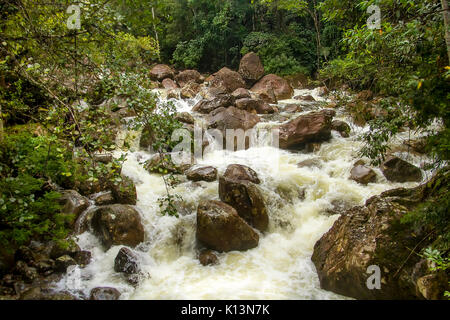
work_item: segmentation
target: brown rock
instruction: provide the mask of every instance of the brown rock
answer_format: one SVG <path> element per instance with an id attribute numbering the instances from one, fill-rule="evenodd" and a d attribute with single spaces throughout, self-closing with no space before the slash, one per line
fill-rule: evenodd
<path id="1" fill-rule="evenodd" d="M 294 98 L 295 100 L 299 100 L 311 102 L 315 102 L 316 101 L 314 97 L 310 95 L 306 95 L 302 96 L 295 96 Z"/>
<path id="2" fill-rule="evenodd" d="M 220 70 L 214 74 L 214 78 L 211 82 L 211 87 L 220 88 L 226 92 L 230 94 L 237 89 L 245 87 L 245 83 L 240 74 L 225 67 Z"/>
<path id="3" fill-rule="evenodd" d="M 267 211 L 262 194 L 258 187 L 252 182 L 244 180 L 234 180 L 224 177 L 219 177 L 219 196 L 222 201 L 232 206 L 245 221 L 260 231 L 267 231 L 269 220 Z"/>
<path id="4" fill-rule="evenodd" d="M 216 180 L 217 178 L 217 169 L 213 167 L 209 166 L 208 167 L 204 167 L 195 169 L 191 169 L 186 172 L 186 176 L 188 180 L 195 181 L 204 181 L 211 182 Z"/>
<path id="5" fill-rule="evenodd" d="M 370 168 L 366 166 L 362 165 L 356 165 L 351 171 L 351 175 L 350 179 L 355 181 L 361 184 L 368 185 L 366 184 L 370 183 L 376 182 L 376 173 Z"/>
<path id="6" fill-rule="evenodd" d="M 395 156 L 391 156 L 382 164 L 381 169 L 384 175 L 389 181 L 402 183 L 407 182 L 418 182 L 422 181 L 423 176 L 421 170 L 417 167 Z"/>
<path id="7" fill-rule="evenodd" d="M 240 129 L 247 130 L 253 128 L 259 121 L 260 123 L 260 118 L 256 115 L 243 110 L 238 109 L 234 107 L 230 107 L 226 108 L 220 108 L 215 110 L 215 112 L 211 113 L 208 118 L 208 128 L 215 128 L 220 130 L 224 133 L 226 129 Z"/>
<path id="8" fill-rule="evenodd" d="M 264 76 L 264 67 L 258 55 L 254 52 L 250 52 L 245 55 L 241 60 L 239 69 L 239 73 L 249 86 L 253 85 L 255 83 Z"/>
<path id="9" fill-rule="evenodd" d="M 249 112 L 255 112 L 258 114 L 270 114 L 275 112 L 275 109 L 268 104 L 262 100 L 259 99 L 244 98 L 237 100 L 235 103 L 237 108 L 243 110 L 245 110 Z"/>
<path id="10" fill-rule="evenodd" d="M 332 116 L 326 112 L 323 111 L 319 112 L 315 112 L 303 115 L 287 123 L 280 126 L 280 148 L 285 149 L 295 149 L 299 147 L 303 147 L 307 143 L 328 141 L 331 137 L 331 124 Z"/>
<path id="11" fill-rule="evenodd" d="M 250 89 L 251 91 L 259 94 L 263 94 L 269 97 L 271 96 L 270 91 L 272 89 L 274 93 L 277 100 L 289 99 L 293 96 L 294 91 L 287 81 L 280 77 L 273 74 L 269 74 L 260 80 Z"/>
<path id="12" fill-rule="evenodd" d="M 246 98 L 251 98 L 251 94 L 250 93 L 247 89 L 243 88 L 240 88 L 233 91 L 232 95 L 236 100 Z"/>
<path id="13" fill-rule="evenodd" d="M 201 90 L 201 86 L 197 83 L 192 81 L 190 81 L 181 89 L 180 94 L 181 98 L 184 99 L 190 99 L 195 98 L 200 91 Z"/>
<path id="14" fill-rule="evenodd" d="M 181 113 L 177 113 L 175 117 L 177 121 L 188 124 L 194 124 L 195 122 L 195 120 L 191 114 L 187 112 L 183 112 Z"/>
<path id="15" fill-rule="evenodd" d="M 174 78 L 180 87 L 183 87 L 190 82 L 200 83 L 203 81 L 200 81 L 201 75 L 198 71 L 194 70 L 186 70 L 181 72 Z"/>
<path id="16" fill-rule="evenodd" d="M 162 86 L 166 89 L 170 90 L 173 89 L 177 89 L 178 87 L 178 86 L 172 79 L 168 78 L 167 78 L 162 81 Z"/>
<path id="17" fill-rule="evenodd" d="M 99 287 L 92 289 L 90 295 L 90 300 L 101 301 L 106 301 L 119 300 L 121 294 L 117 289 L 108 287 Z"/>
<path id="18" fill-rule="evenodd" d="M 234 208 L 220 201 L 201 201 L 198 207 L 197 216 L 197 239 L 207 247 L 220 252 L 227 252 L 236 250 L 243 251 L 254 248 L 259 244 L 259 235 L 239 216 Z"/>
<path id="19" fill-rule="evenodd" d="M 450 183 L 449 167 L 441 170 L 431 181 L 413 189 L 396 189 L 385 192 L 368 200 L 365 206 L 353 208 L 347 211 L 337 220 L 333 226 L 315 245 L 312 260 L 316 267 L 322 289 L 358 299 L 391 299 L 400 300 L 423 299 L 423 295 L 431 297 L 415 281 L 423 276 L 417 273 L 417 265 L 422 259 L 420 255 L 411 253 L 411 247 L 416 253 L 430 246 L 436 239 L 438 235 L 431 233 L 426 228 L 418 229 L 414 225 L 401 223 L 401 219 L 408 213 L 413 211 L 427 201 L 434 201 Z M 381 270 L 381 289 L 371 290 L 367 287 L 367 281 L 370 276 L 367 272 L 368 266 L 379 266 Z"/>
<path id="20" fill-rule="evenodd" d="M 200 263 L 204 266 L 213 265 L 214 265 L 218 263 L 218 259 L 215 253 L 211 250 L 204 250 L 200 253 L 199 258 Z"/>
<path id="21" fill-rule="evenodd" d="M 284 112 L 293 113 L 300 112 L 302 111 L 302 107 L 298 105 L 294 104 L 288 104 L 284 106 L 282 110 Z"/>
<path id="22" fill-rule="evenodd" d="M 256 184 L 257 184 L 261 183 L 256 172 L 251 168 L 250 167 L 238 164 L 232 164 L 227 167 L 225 174 L 224 172 L 224 177 L 234 180 L 246 180 Z"/>
<path id="23" fill-rule="evenodd" d="M 151 80 L 157 81 L 161 81 L 167 78 L 173 79 L 174 77 L 174 70 L 170 67 L 166 65 L 160 64 L 158 64 L 153 67 L 150 72 L 150 76 Z"/>
<path id="24" fill-rule="evenodd" d="M 116 204 L 115 205 L 100 207 L 96 210 L 92 219 L 92 226 L 94 231 L 101 241 L 104 246 L 108 249 L 114 245 L 124 245 L 134 247 L 144 241 L 144 231 L 139 213 L 132 206 Z"/>
<path id="25" fill-rule="evenodd" d="M 214 110 L 219 108 L 222 107 L 226 108 L 233 105 L 235 101 L 233 96 L 229 95 L 218 95 L 218 96 L 209 100 L 202 100 L 197 103 L 193 108 L 192 110 L 196 112 L 207 114 Z"/>

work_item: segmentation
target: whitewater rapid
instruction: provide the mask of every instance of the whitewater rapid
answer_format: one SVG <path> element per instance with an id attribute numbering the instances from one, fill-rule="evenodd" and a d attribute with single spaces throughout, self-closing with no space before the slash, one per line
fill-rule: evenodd
<path id="1" fill-rule="evenodd" d="M 197 166 L 214 165 L 222 175 L 229 164 L 242 164 L 254 168 L 261 181 L 260 187 L 267 205 L 270 222 L 268 231 L 261 235 L 258 247 L 245 252 L 218 253 L 219 264 L 211 266 L 202 266 L 197 258 L 200 248 L 195 238 L 197 205 L 201 199 L 218 200 L 218 182 L 192 182 L 184 179 L 172 192 L 183 197 L 179 218 L 161 215 L 156 199 L 165 196 L 165 187 L 161 176 L 148 173 L 141 164 L 152 156 L 148 153 L 138 150 L 136 142 L 128 151 L 117 151 L 116 157 L 125 152 L 127 156 L 122 172 L 136 183 L 138 199 L 136 208 L 140 212 L 146 233 L 146 241 L 135 249 L 139 257 L 141 266 L 147 275 L 136 289 L 131 286 L 118 274 L 114 272 L 114 260 L 121 246 L 116 246 L 104 252 L 97 238 L 88 232 L 78 236 L 78 243 L 83 250 L 92 251 L 92 262 L 85 268 L 74 267 L 59 284 L 60 289 L 87 294 L 95 287 L 113 287 L 122 292 L 121 299 L 223 299 L 347 299 L 321 289 L 314 265 L 310 260 L 316 241 L 327 232 L 338 218 L 335 207 L 346 208 L 364 204 L 367 199 L 389 189 L 400 187 L 414 187 L 417 183 L 396 184 L 388 182 L 379 169 L 373 168 L 377 174 L 377 182 L 364 186 L 349 179 L 353 164 L 359 159 L 358 152 L 362 145 L 357 136 L 369 128 L 353 126 L 350 138 L 345 139 L 333 130 L 331 141 L 324 143 L 315 153 L 291 152 L 267 146 L 253 148 L 236 152 L 216 150 L 197 160 Z M 179 112 L 190 111 L 195 101 L 173 100 Z M 298 168 L 297 163 L 310 159 L 318 159 L 321 166 Z M 317 95 L 317 90 L 296 90 L 297 95 L 311 94 L 319 101 L 325 100 Z M 420 167 L 423 158 L 408 154 L 408 161 Z M 351 124 L 351 119 L 338 112 L 336 118 Z M 281 123 L 268 121 L 257 125 L 261 128 Z M 130 139 L 130 133 L 122 132 L 118 140 Z M 133 142 L 139 140 L 139 132 L 131 134 Z M 292 119 L 301 114 L 282 114 Z M 278 104 L 294 102 L 289 100 Z"/>

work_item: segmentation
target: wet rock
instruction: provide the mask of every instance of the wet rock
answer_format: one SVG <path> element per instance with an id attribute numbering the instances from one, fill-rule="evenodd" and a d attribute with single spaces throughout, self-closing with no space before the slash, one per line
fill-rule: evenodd
<path id="1" fill-rule="evenodd" d="M 218 259 L 215 253 L 211 250 L 203 250 L 199 255 L 199 260 L 200 262 L 203 266 L 214 265 L 218 263 Z"/>
<path id="2" fill-rule="evenodd" d="M 173 90 L 168 90 L 167 93 L 167 99 L 179 99 L 179 90 L 175 89 L 171 89 Z"/>
<path id="3" fill-rule="evenodd" d="M 91 257 L 92 255 L 90 251 L 81 251 L 76 253 L 74 259 L 78 265 L 82 268 L 86 267 L 91 261 Z"/>
<path id="4" fill-rule="evenodd" d="M 181 159 L 175 158 L 177 159 L 171 159 L 174 157 L 170 154 L 157 154 L 154 156 L 144 164 L 144 168 L 151 173 L 163 174 L 172 173 L 177 173 L 182 174 L 190 168 L 195 164 L 195 159 L 191 156 L 185 157 L 181 155 Z"/>
<path id="5" fill-rule="evenodd" d="M 236 100 L 246 98 L 251 98 L 251 94 L 250 93 L 247 89 L 243 88 L 238 88 L 240 89 L 237 89 L 231 94 Z"/>
<path id="6" fill-rule="evenodd" d="M 307 143 L 305 147 L 305 151 L 308 153 L 315 153 L 320 151 L 321 147 L 321 143 Z"/>
<path id="7" fill-rule="evenodd" d="M 331 137 L 331 125 L 332 117 L 328 112 L 323 111 L 319 112 L 315 112 L 303 115 L 287 123 L 280 126 L 280 149 L 295 149 L 303 147 L 308 143 L 321 142 L 329 140 Z"/>
<path id="8" fill-rule="evenodd" d="M 347 138 L 350 136 L 351 129 L 349 125 L 346 122 L 338 120 L 334 120 L 331 124 L 332 130 L 334 130 L 340 133 L 342 137 Z"/>
<path id="9" fill-rule="evenodd" d="M 173 79 L 174 77 L 174 70 L 170 67 L 166 65 L 160 64 L 158 64 L 152 68 L 150 72 L 150 76 L 151 80 L 157 81 L 161 81 L 167 78 Z"/>
<path id="10" fill-rule="evenodd" d="M 44 274 L 50 274 L 55 268 L 55 261 L 51 259 L 43 259 L 36 261 L 33 265 L 38 271 L 39 273 Z"/>
<path id="11" fill-rule="evenodd" d="M 225 67 L 223 68 L 213 75 L 214 77 L 210 83 L 211 87 L 219 88 L 230 94 L 237 89 L 245 87 L 246 85 L 243 79 L 239 73 L 231 70 Z"/>
<path id="12" fill-rule="evenodd" d="M 167 78 L 162 81 L 162 86 L 166 89 L 170 90 L 173 89 L 177 89 L 178 87 L 178 86 L 172 79 L 168 78 Z"/>
<path id="13" fill-rule="evenodd" d="M 450 183 L 450 168 L 443 169 L 429 182 L 413 189 L 396 189 L 385 192 L 368 200 L 365 206 L 355 207 L 347 211 L 337 220 L 333 226 L 315 245 L 312 260 L 316 267 L 322 289 L 358 299 L 424 299 L 414 278 L 422 277 L 417 272 L 417 265 L 422 259 L 420 255 L 411 253 L 411 247 L 416 253 L 430 246 L 438 237 L 426 228 L 419 229 L 410 224 L 400 223 L 403 217 L 426 201 L 434 201 Z M 379 266 L 381 270 L 381 290 L 370 290 L 367 286 L 368 275 L 367 270 L 369 266 Z"/>
<path id="14" fill-rule="evenodd" d="M 273 104 L 277 104 L 278 102 L 278 100 L 274 90 L 271 86 L 268 87 L 260 89 L 259 90 L 256 94 L 255 92 L 254 94 L 257 98 L 262 100 L 268 103 Z"/>
<path id="15" fill-rule="evenodd" d="M 219 177 L 219 196 L 221 200 L 235 208 L 239 216 L 243 218 L 249 224 L 262 232 L 267 230 L 269 221 L 267 210 L 262 194 L 258 187 L 252 182 L 244 180 L 234 180 L 224 177 Z"/>
<path id="16" fill-rule="evenodd" d="M 98 154 L 94 154 L 93 157 L 94 161 L 97 162 L 105 164 L 107 164 L 113 161 L 113 155 L 109 153 L 96 153 Z"/>
<path id="17" fill-rule="evenodd" d="M 391 156 L 382 164 L 381 169 L 384 175 L 389 181 L 402 183 L 407 182 L 420 182 L 423 178 L 421 170 L 417 167 L 395 156 Z"/>
<path id="18" fill-rule="evenodd" d="M 180 91 L 180 95 L 182 99 L 191 99 L 195 98 L 200 91 L 201 90 L 201 86 L 197 83 L 192 81 L 189 81 Z"/>
<path id="19" fill-rule="evenodd" d="M 14 256 L 14 260 L 17 261 L 23 261 L 27 263 L 32 263 L 36 258 L 36 253 L 30 248 L 26 246 L 21 246 L 15 251 Z"/>
<path id="20" fill-rule="evenodd" d="M 270 114 L 275 112 L 275 109 L 272 107 L 267 103 L 262 100 L 259 99 L 243 98 L 236 101 L 235 104 L 238 109 L 244 110 L 252 113 L 263 114 Z"/>
<path id="21" fill-rule="evenodd" d="M 183 87 L 190 82 L 201 83 L 201 75 L 198 71 L 194 70 L 185 70 L 181 72 L 174 78 L 180 87 Z"/>
<path id="22" fill-rule="evenodd" d="M 115 203 L 120 204 L 136 205 L 137 199 L 137 194 L 136 187 L 133 181 L 129 178 L 125 176 L 122 176 L 122 181 L 115 184 L 111 184 L 111 189 L 113 197 L 114 197 Z"/>
<path id="23" fill-rule="evenodd" d="M 119 252 L 115 259 L 114 266 L 114 268 L 115 272 L 124 273 L 129 275 L 133 274 L 137 274 L 140 270 L 139 265 L 139 260 L 137 255 L 131 250 L 129 248 L 123 247 Z"/>
<path id="24" fill-rule="evenodd" d="M 246 82 L 248 86 L 251 86 L 264 76 L 265 70 L 264 72 L 264 67 L 258 55 L 253 52 L 248 53 L 241 59 L 239 69 L 239 73 Z"/>
<path id="25" fill-rule="evenodd" d="M 117 289 L 108 287 L 99 287 L 92 289 L 90 293 L 90 300 L 102 301 L 106 301 L 119 300 L 121 293 Z"/>
<path id="26" fill-rule="evenodd" d="M 321 160 L 317 158 L 312 158 L 314 159 L 308 159 L 301 162 L 296 165 L 300 168 L 302 168 L 306 167 L 311 168 L 315 167 L 321 169 L 322 167 L 322 162 Z"/>
<path id="27" fill-rule="evenodd" d="M 302 111 L 302 107 L 300 105 L 294 104 L 286 104 L 282 109 L 283 112 L 293 113 L 300 112 Z"/>
<path id="28" fill-rule="evenodd" d="M 264 77 L 255 84 L 250 90 L 261 95 L 262 93 L 268 97 L 272 96 L 271 95 L 270 90 L 272 90 L 277 100 L 289 99 L 293 96 L 294 91 L 287 81 L 282 78 L 278 76 L 273 74 L 269 74 Z"/>
<path id="29" fill-rule="evenodd" d="M 260 181 L 256 172 L 251 168 L 247 166 L 238 164 L 232 164 L 227 167 L 227 168 L 224 174 L 224 177 L 234 180 L 246 180 L 256 184 L 260 184 Z"/>
<path id="30" fill-rule="evenodd" d="M 49 248 L 49 257 L 54 260 L 62 256 L 67 255 L 74 257 L 77 253 L 81 251 L 80 247 L 73 240 L 69 239 L 70 240 L 67 240 L 56 242 L 53 241 L 48 244 Z"/>
<path id="31" fill-rule="evenodd" d="M 68 224 L 72 226 L 80 214 L 84 211 L 89 207 L 89 203 L 88 199 L 80 195 L 77 191 L 71 190 L 61 191 L 61 196 L 58 203 L 62 206 L 62 211 L 65 215 L 69 215 L 73 216 L 73 222 Z"/>
<path id="32" fill-rule="evenodd" d="M 187 175 L 188 180 L 195 181 L 204 181 L 211 182 L 216 180 L 217 178 L 217 169 L 213 167 L 209 166 L 208 167 L 204 167 L 195 169 L 191 169 L 186 172 L 186 177 Z"/>
<path id="33" fill-rule="evenodd" d="M 113 196 L 111 191 L 107 191 L 97 194 L 93 195 L 89 198 L 94 201 L 96 206 L 102 206 L 106 205 L 113 204 L 115 200 Z"/>
<path id="34" fill-rule="evenodd" d="M 193 124 L 195 123 L 195 119 L 194 118 L 190 113 L 186 112 L 181 112 L 183 113 L 177 113 L 175 117 L 179 122 L 187 124 Z"/>
<path id="35" fill-rule="evenodd" d="M 192 110 L 196 112 L 207 114 L 217 109 L 222 107 L 226 108 L 230 106 L 234 105 L 235 101 L 233 96 L 229 95 L 220 95 L 216 97 L 209 100 L 202 100 L 200 101 L 194 106 Z"/>
<path id="36" fill-rule="evenodd" d="M 376 182 L 377 177 L 375 171 L 370 168 L 364 165 L 355 165 L 352 169 L 350 179 L 355 181 L 361 184 L 366 185 L 369 183 L 372 183 Z"/>
<path id="37" fill-rule="evenodd" d="M 60 272 L 66 272 L 66 271 L 68 267 L 73 265 L 77 265 L 77 262 L 72 257 L 68 255 L 65 255 L 60 257 L 55 260 L 55 269 Z"/>
<path id="38" fill-rule="evenodd" d="M 108 249 L 113 245 L 124 245 L 134 247 L 144 241 L 144 231 L 139 213 L 132 206 L 116 204 L 108 206 L 100 207 L 95 211 L 92 220 L 92 227 L 95 233 L 99 238 L 106 249 Z"/>
<path id="39" fill-rule="evenodd" d="M 210 114 L 208 118 L 208 127 L 218 129 L 223 132 L 227 129 L 240 129 L 247 130 L 253 128 L 259 121 L 260 123 L 260 118 L 256 115 L 243 110 L 238 109 L 234 107 L 227 108 L 222 108 L 215 110 L 216 112 Z"/>
<path id="40" fill-rule="evenodd" d="M 197 239 L 207 247 L 220 252 L 227 252 L 236 250 L 243 251 L 257 247 L 259 240 L 258 234 L 239 216 L 234 208 L 220 201 L 201 201 L 198 207 L 197 216 Z"/>
<path id="41" fill-rule="evenodd" d="M 294 99 L 297 100 L 312 102 L 315 102 L 316 101 L 314 97 L 310 95 L 303 95 L 301 96 L 295 96 Z"/>

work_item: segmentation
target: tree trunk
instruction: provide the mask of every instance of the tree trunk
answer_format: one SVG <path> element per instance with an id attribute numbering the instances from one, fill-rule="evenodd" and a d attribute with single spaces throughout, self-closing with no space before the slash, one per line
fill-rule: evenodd
<path id="1" fill-rule="evenodd" d="M 160 55 L 159 38 L 158 33 L 156 28 L 155 19 L 155 14 L 154 7 L 152 7 L 153 26 L 154 28 L 155 35 L 156 41 L 158 45 L 158 57 L 160 61 Z"/>
<path id="2" fill-rule="evenodd" d="M 449 62 L 450 65 L 450 29 L 449 31 L 450 25 L 450 16 L 449 18 L 450 13 L 449 9 L 448 2 L 447 0 L 441 0 L 444 18 L 445 37 L 447 49 L 448 56 Z"/>
<path id="3" fill-rule="evenodd" d="M 0 103 L 0 142 L 4 141 L 3 140 L 4 131 L 3 124 L 3 120 L 2 109 L 1 100 Z M 0 87 L 2 90 L 6 88 L 6 85 L 4 76 L 0 76 Z"/>

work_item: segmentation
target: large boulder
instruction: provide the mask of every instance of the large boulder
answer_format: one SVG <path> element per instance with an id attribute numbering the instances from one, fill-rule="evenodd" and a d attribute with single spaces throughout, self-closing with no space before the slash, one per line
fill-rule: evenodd
<path id="1" fill-rule="evenodd" d="M 223 132 L 227 129 L 240 129 L 247 130 L 253 128 L 256 124 L 260 122 L 260 118 L 256 115 L 243 110 L 238 109 L 234 107 L 229 107 L 227 108 L 220 108 L 215 110 L 209 115 L 208 120 L 208 127 L 218 129 Z"/>
<path id="2" fill-rule="evenodd" d="M 238 164 L 232 164 L 227 167 L 227 168 L 223 176 L 226 178 L 236 180 L 244 180 L 249 181 L 253 183 L 258 184 L 260 183 L 260 179 L 258 177 L 257 173 L 251 168 L 247 166 Z"/>
<path id="3" fill-rule="evenodd" d="M 234 97 L 231 95 L 226 94 L 224 95 L 220 95 L 211 99 L 207 100 L 202 100 L 197 103 L 193 108 L 192 110 L 196 112 L 207 114 L 214 110 L 219 108 L 222 107 L 226 108 L 233 105 L 235 101 Z"/>
<path id="4" fill-rule="evenodd" d="M 124 245 L 134 247 L 143 242 L 145 234 L 140 215 L 132 206 L 116 204 L 114 205 L 100 207 L 96 210 L 92 218 L 92 227 L 95 233 L 99 238 L 106 249 L 108 249 L 114 245 Z"/>
<path id="5" fill-rule="evenodd" d="M 201 201 L 198 207 L 197 216 L 197 239 L 208 248 L 221 252 L 238 251 L 243 251 L 257 247 L 259 240 L 258 233 L 253 230 L 238 214 L 234 208 L 220 201 Z"/>
<path id="6" fill-rule="evenodd" d="M 198 71 L 194 70 L 186 70 L 181 72 L 174 78 L 180 87 L 183 87 L 190 82 L 201 83 L 200 78 L 201 80 L 201 75 Z"/>
<path id="7" fill-rule="evenodd" d="M 391 156 L 382 164 L 381 169 L 384 175 L 389 181 L 402 183 L 407 182 L 418 182 L 422 181 L 423 176 L 421 170 L 417 167 L 395 156 Z"/>
<path id="8" fill-rule="evenodd" d="M 295 149 L 299 147 L 303 147 L 309 143 L 328 141 L 331 137 L 331 124 L 333 115 L 328 112 L 321 111 L 319 112 L 315 112 L 303 115 L 287 123 L 280 126 L 279 136 L 280 138 L 280 148 L 285 149 Z"/>
<path id="9" fill-rule="evenodd" d="M 265 70 L 264 72 L 264 67 L 258 55 L 254 52 L 250 52 L 243 56 L 240 62 L 239 73 L 246 82 L 248 86 L 251 86 L 264 76 Z"/>
<path id="10" fill-rule="evenodd" d="M 433 201 L 438 197 L 442 197 L 450 184 L 450 169 L 447 167 L 441 171 L 429 182 L 413 189 L 396 189 L 385 192 L 368 200 L 364 206 L 353 208 L 347 211 L 337 220 L 333 226 L 315 245 L 312 260 L 316 267 L 319 277 L 321 288 L 340 294 L 358 299 L 420 299 L 427 298 L 422 294 L 427 291 L 422 286 L 424 277 L 434 272 L 424 265 L 420 253 L 423 249 L 429 247 L 439 236 L 428 227 L 417 228 L 414 224 L 402 224 L 402 219 L 406 214 L 415 210 L 427 201 Z M 367 283 L 374 284 L 369 277 L 375 273 L 370 266 L 380 267 L 381 285 L 380 289 L 369 289 Z M 444 284 L 440 296 L 441 297 L 449 279 L 444 279 L 440 284 Z"/>
<path id="11" fill-rule="evenodd" d="M 250 90 L 253 92 L 270 96 L 270 89 L 274 92 L 276 99 L 280 100 L 289 99 L 294 95 L 294 91 L 287 81 L 282 78 L 278 76 L 273 74 L 269 74 L 264 77 L 255 84 Z"/>
<path id="12" fill-rule="evenodd" d="M 211 166 L 207 166 L 209 167 L 204 167 L 193 169 L 187 170 L 186 175 L 187 179 L 195 182 L 199 181 L 203 181 L 210 182 L 215 181 L 217 178 L 217 173 L 218 173 L 217 169 Z"/>
<path id="13" fill-rule="evenodd" d="M 245 83 L 243 79 L 239 73 L 231 70 L 225 67 L 223 68 L 213 75 L 213 78 L 210 84 L 212 87 L 219 88 L 230 94 L 234 91 L 239 88 L 245 87 Z"/>
<path id="14" fill-rule="evenodd" d="M 275 109 L 272 107 L 266 102 L 260 99 L 242 98 L 243 99 L 236 100 L 235 104 L 238 109 L 245 110 L 252 113 L 263 114 L 270 114 L 275 112 Z"/>
<path id="15" fill-rule="evenodd" d="M 167 78 L 173 79 L 174 77 L 174 73 L 175 73 L 173 69 L 167 65 L 162 64 L 158 64 L 153 67 L 150 72 L 150 76 L 151 80 L 157 81 L 161 81 Z"/>
<path id="16" fill-rule="evenodd" d="M 222 176 L 219 179 L 219 196 L 222 201 L 232 206 L 244 220 L 252 226 L 261 231 L 267 231 L 269 220 L 267 209 L 261 192 L 255 184 L 246 180 L 234 180 Z"/>
<path id="17" fill-rule="evenodd" d="M 195 119 L 194 118 L 190 113 L 186 112 L 180 112 L 182 113 L 177 113 L 175 116 L 176 120 L 177 120 L 182 123 L 187 124 L 193 124 L 195 123 Z"/>

